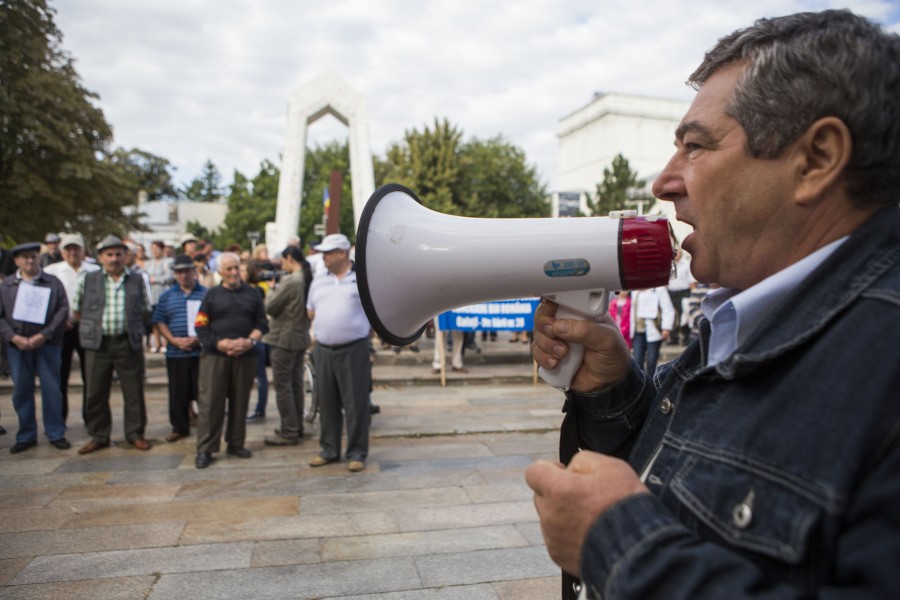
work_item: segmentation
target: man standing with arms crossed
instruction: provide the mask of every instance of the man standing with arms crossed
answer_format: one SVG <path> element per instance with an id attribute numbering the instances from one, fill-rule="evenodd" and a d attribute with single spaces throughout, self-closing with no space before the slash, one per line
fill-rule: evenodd
<path id="1" fill-rule="evenodd" d="M 84 349 L 80 344 L 77 323 L 74 319 L 74 314 L 72 310 L 80 276 L 84 273 L 100 270 L 98 265 L 84 261 L 85 242 L 80 234 L 64 234 L 61 239 L 63 261 L 51 264 L 44 271 L 55 276 L 63 283 L 70 307 L 70 316 L 67 321 L 63 337 L 61 376 L 61 389 L 63 405 L 63 420 L 67 419 L 69 406 L 67 394 L 73 353 L 77 352 L 79 359 L 79 364 L 83 387 L 82 392 L 82 419 L 85 420 L 87 380 L 85 370 L 86 357 Z"/>
<path id="2" fill-rule="evenodd" d="M 257 370 L 256 353 L 252 351 L 268 330 L 263 301 L 259 292 L 241 280 L 239 256 L 226 252 L 219 256 L 219 271 L 223 282 L 208 291 L 201 304 L 195 323 L 196 330 L 202 346 L 199 369 L 199 401 L 196 466 L 199 470 L 208 467 L 212 460 L 212 453 L 219 451 L 227 399 L 228 419 L 225 436 L 227 454 L 241 458 L 251 458 L 252 452 L 245 447 L 246 429 L 245 417 L 251 389 Z"/>
<path id="3" fill-rule="evenodd" d="M 191 402 L 198 398 L 198 383 L 200 344 L 194 328 L 195 318 L 208 289 L 196 282 L 196 271 L 191 257 L 179 254 L 175 259 L 173 267 L 176 284 L 161 294 L 152 316 L 152 323 L 166 342 L 166 359 L 169 399 L 169 416 L 172 430 L 165 438 L 167 442 L 174 442 L 190 435 L 190 412 Z"/>
<path id="4" fill-rule="evenodd" d="M 112 419 L 109 402 L 113 371 L 118 373 L 123 398 L 124 426 L 125 438 L 135 449 L 147 451 L 151 446 L 144 437 L 147 419 L 143 382 L 144 378 L 143 338 L 150 307 L 145 283 L 141 275 L 129 272 L 125 265 L 127 248 L 120 238 L 110 235 L 103 239 L 96 249 L 103 269 L 88 273 L 80 278 L 73 305 L 75 319 L 79 324 L 80 341 L 86 352 L 87 389 L 86 393 L 85 422 L 91 441 L 78 450 L 80 454 L 86 454 L 110 446 Z"/>
<path id="5" fill-rule="evenodd" d="M 303 363 L 306 350 L 309 345 L 309 319 L 306 308 L 307 291 L 310 285 L 311 272 L 298 246 L 288 246 L 282 253 L 282 268 L 289 273 L 282 277 L 274 291 L 270 291 L 265 300 L 266 311 L 270 319 L 270 330 L 262 340 L 271 347 L 271 363 L 277 403 L 281 424 L 274 437 L 265 437 L 265 444 L 273 446 L 296 445 L 302 441 L 304 405 L 303 386 Z"/>
<path id="6" fill-rule="evenodd" d="M 13 455 L 37 445 L 37 430 L 34 380 L 36 375 L 40 378 L 43 422 L 46 435 L 54 447 L 63 450 L 72 447 L 65 437 L 66 426 L 62 413 L 62 400 L 59 382 L 62 338 L 64 326 L 69 315 L 68 303 L 63 285 L 57 278 L 42 271 L 39 265 L 40 243 L 35 242 L 18 245 L 11 251 L 18 270 L 0 283 L 0 335 L 9 344 L 8 353 L 10 369 L 14 381 L 13 404 L 19 419 L 19 427 L 15 444 L 9 449 Z"/>
<path id="7" fill-rule="evenodd" d="M 323 254 L 323 260 L 328 271 L 327 275 L 315 278 L 309 292 L 307 304 L 310 320 L 314 320 L 317 343 L 316 366 L 316 387 L 320 405 L 320 454 L 311 460 L 310 465 L 316 468 L 341 459 L 342 411 L 346 417 L 348 470 L 355 472 L 364 470 L 368 452 L 370 415 L 369 402 L 370 375 L 369 370 L 369 342 L 370 326 L 360 300 L 355 269 L 349 258 L 350 243 L 346 236 L 339 234 L 330 234 L 315 249 Z"/>
<path id="8" fill-rule="evenodd" d="M 536 312 L 534 357 L 543 367 L 554 368 L 573 342 L 584 344 L 584 358 L 567 392 L 561 464 L 539 460 L 527 470 L 548 551 L 565 572 L 583 579 L 586 598 L 882 598 L 895 596 L 900 586 L 900 344 L 900 102 L 900 37 L 844 10 L 763 19 L 720 40 L 689 80 L 699 91 L 675 133 L 675 154 L 653 184 L 654 196 L 673 203 L 678 217 L 695 229 L 682 243 L 692 257 L 691 269 L 697 280 L 722 285 L 703 301 L 700 337 L 652 377 L 637 368 L 609 317 L 593 322 L 554 318 L 555 305 L 546 301 Z"/>

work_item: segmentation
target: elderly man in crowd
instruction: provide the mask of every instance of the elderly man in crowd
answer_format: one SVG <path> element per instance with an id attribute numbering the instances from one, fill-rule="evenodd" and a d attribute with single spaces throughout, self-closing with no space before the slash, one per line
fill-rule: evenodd
<path id="1" fill-rule="evenodd" d="M 77 352 L 82 382 L 82 417 L 84 421 L 87 380 L 85 372 L 86 357 L 84 349 L 80 344 L 77 326 L 72 309 L 79 279 L 83 273 L 100 270 L 100 266 L 84 261 L 85 243 L 83 237 L 77 233 L 62 235 L 60 245 L 62 249 L 63 261 L 52 264 L 45 268 L 45 272 L 56 276 L 63 284 L 69 304 L 70 312 L 63 336 L 61 370 L 61 388 L 63 404 L 63 419 L 67 419 L 69 409 L 68 400 L 68 388 L 73 354 Z"/>
<path id="2" fill-rule="evenodd" d="M 57 278 L 42 271 L 39 265 L 40 243 L 35 242 L 18 245 L 11 251 L 17 268 L 15 275 L 6 278 L 0 285 L 0 335 L 9 344 L 8 357 L 14 384 L 13 404 L 19 419 L 19 429 L 10 452 L 16 454 L 37 445 L 37 432 L 34 376 L 39 378 L 41 386 L 42 412 L 45 434 L 55 448 L 63 450 L 71 447 L 65 436 L 66 429 L 62 411 L 62 398 L 60 390 L 60 367 L 63 332 L 69 313 L 68 303 L 63 285 Z"/>
<path id="3" fill-rule="evenodd" d="M 316 366 L 316 383 L 321 413 L 320 441 L 321 453 L 311 460 L 310 465 L 316 468 L 341 459 L 342 412 L 346 416 L 347 434 L 346 458 L 350 472 L 364 471 L 368 452 L 370 416 L 369 397 L 370 382 L 369 359 L 369 344 L 370 326 L 360 300 L 354 266 L 349 257 L 350 243 L 346 236 L 339 234 L 330 234 L 315 248 L 323 254 L 323 260 L 328 272 L 325 276 L 314 278 L 307 302 L 310 320 L 314 320 L 317 343 Z"/>
<path id="4" fill-rule="evenodd" d="M 251 351 L 258 344 L 268 328 L 262 296 L 252 287 L 240 279 L 240 258 L 232 253 L 223 253 L 219 258 L 219 271 L 223 282 L 208 291 L 201 304 L 195 323 L 196 331 L 202 345 L 199 369 L 199 402 L 196 467 L 200 469 L 207 468 L 212 460 L 212 454 L 219 451 L 227 400 L 228 420 L 225 433 L 228 455 L 249 459 L 253 453 L 245 447 L 246 429 L 245 416 L 248 408 L 250 392 L 257 370 L 256 353 Z"/>
<path id="5" fill-rule="evenodd" d="M 55 233 L 48 233 L 45 237 L 46 252 L 40 255 L 40 268 L 45 268 L 50 265 L 59 262 L 63 260 L 60 250 L 60 236 Z"/>
<path id="6" fill-rule="evenodd" d="M 198 398 L 198 384 L 200 345 L 194 326 L 196 316 L 208 289 L 196 282 L 196 271 L 190 256 L 178 255 L 175 259 L 173 269 L 177 283 L 162 293 L 153 313 L 152 322 L 161 336 L 167 341 L 166 355 L 169 401 L 169 416 L 172 430 L 165 438 L 167 442 L 174 442 L 190 434 L 190 412 L 191 402 Z"/>
<path id="7" fill-rule="evenodd" d="M 593 322 L 554 318 L 556 306 L 546 301 L 536 313 L 533 355 L 544 368 L 555 368 L 572 343 L 584 344 L 583 360 L 568 389 L 561 462 L 538 461 L 527 470 L 549 555 L 568 573 L 583 579 L 582 596 L 592 598 L 887 598 L 900 591 L 900 345 L 900 102 L 900 37 L 846 11 L 824 11 L 761 20 L 720 40 L 689 80 L 699 91 L 675 132 L 675 153 L 653 184 L 654 196 L 673 203 L 678 218 L 695 228 L 683 241 L 696 279 L 722 285 L 704 299 L 700 338 L 653 376 L 637 368 L 611 318 Z"/>
<path id="8" fill-rule="evenodd" d="M 79 324 L 80 342 L 86 350 L 87 386 L 85 408 L 85 421 L 91 440 L 78 450 L 80 454 L 87 454 L 109 446 L 112 426 L 112 419 L 109 401 L 113 371 L 118 373 L 123 398 L 124 430 L 126 440 L 139 450 L 149 450 L 151 446 L 144 437 L 147 419 L 143 382 L 144 376 L 143 336 L 150 314 L 149 294 L 141 274 L 131 273 L 126 267 L 127 248 L 120 238 L 110 235 L 103 239 L 96 249 L 103 269 L 84 274 L 80 279 L 73 306 L 75 319 Z"/>

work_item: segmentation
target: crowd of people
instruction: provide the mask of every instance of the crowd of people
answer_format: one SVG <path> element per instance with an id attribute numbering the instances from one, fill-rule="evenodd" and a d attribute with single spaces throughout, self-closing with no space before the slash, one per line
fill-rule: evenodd
<path id="1" fill-rule="evenodd" d="M 370 403 L 371 372 L 369 327 L 358 296 L 349 240 L 341 234 L 330 235 L 304 252 L 296 238 L 274 259 L 261 244 L 246 252 L 235 246 L 221 251 L 187 233 L 177 249 L 159 240 L 151 241 L 149 256 L 142 244 L 109 235 L 90 252 L 83 237 L 76 233 L 50 234 L 42 242 L 23 243 L 0 253 L 0 336 L 4 341 L 2 369 L 13 377 L 13 404 L 20 422 L 12 454 L 27 450 L 38 443 L 35 378 L 39 379 L 44 431 L 51 445 L 64 450 L 72 446 L 65 436 L 69 411 L 68 390 L 74 354 L 78 354 L 83 385 L 82 416 L 90 440 L 77 451 L 86 455 L 110 446 L 113 426 L 109 392 L 115 380 L 122 390 L 124 439 L 137 450 L 147 451 L 152 446 L 145 436 L 147 413 L 144 394 L 147 354 L 165 353 L 171 431 L 164 438 L 171 444 L 191 435 L 191 426 L 196 428 L 197 445 L 196 468 L 208 468 L 224 437 L 228 455 L 246 459 L 253 455 L 245 445 L 246 422 L 266 419 L 269 385 L 267 367 L 271 366 L 280 425 L 264 442 L 270 446 L 298 445 L 304 438 L 303 362 L 313 340 L 313 318 L 318 334 L 316 369 L 321 401 L 321 453 L 310 464 L 315 467 L 346 457 L 353 473 L 366 468 L 370 416 L 379 409 Z M 345 419 L 350 440 L 344 454 L 340 442 Z M 248 414 L 254 381 L 258 390 L 255 408 Z"/>

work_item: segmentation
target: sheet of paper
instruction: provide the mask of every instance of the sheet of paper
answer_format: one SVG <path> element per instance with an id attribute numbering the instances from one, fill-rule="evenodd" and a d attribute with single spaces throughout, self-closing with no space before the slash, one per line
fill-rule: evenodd
<path id="1" fill-rule="evenodd" d="M 51 293 L 50 288 L 33 285 L 25 283 L 20 283 L 13 312 L 13 319 L 42 325 L 46 323 Z"/>
<path id="2" fill-rule="evenodd" d="M 188 337 L 196 337 L 195 321 L 201 304 L 201 300 L 187 300 L 187 305 Z"/>

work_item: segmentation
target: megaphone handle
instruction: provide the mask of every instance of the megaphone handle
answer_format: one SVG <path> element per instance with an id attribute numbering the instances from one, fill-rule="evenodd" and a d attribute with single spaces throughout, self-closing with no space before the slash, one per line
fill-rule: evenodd
<path id="1" fill-rule="evenodd" d="M 556 294 L 554 300 L 558 305 L 556 318 L 589 320 L 608 311 L 608 292 L 604 290 L 588 291 L 564 292 Z M 584 355 L 584 348 L 582 344 L 568 343 L 569 351 L 556 368 L 552 369 L 540 368 L 539 373 L 542 379 L 551 386 L 564 390 L 568 389 L 575 374 L 581 365 Z"/>

